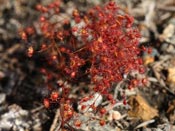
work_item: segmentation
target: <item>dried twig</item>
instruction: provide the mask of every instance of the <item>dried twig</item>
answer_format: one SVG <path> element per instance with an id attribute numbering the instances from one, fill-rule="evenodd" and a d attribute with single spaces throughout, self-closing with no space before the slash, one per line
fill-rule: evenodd
<path id="1" fill-rule="evenodd" d="M 175 12 L 175 6 L 158 6 L 157 8 L 160 10 L 171 12 Z"/>
<path id="2" fill-rule="evenodd" d="M 153 66 L 153 68 L 152 68 L 156 78 L 157 78 L 158 81 L 161 87 L 165 89 L 167 91 L 174 96 L 175 96 L 174 92 L 169 89 L 166 85 L 163 79 L 161 79 L 161 75 L 159 73 L 159 69 L 160 71 L 159 65 L 160 67 L 162 63 L 163 64 L 167 59 L 165 59 L 161 61 Z"/>
<path id="3" fill-rule="evenodd" d="M 35 113 L 45 108 L 44 107 L 42 104 L 41 106 L 40 106 L 36 108 L 31 110 L 31 113 Z"/>
<path id="4" fill-rule="evenodd" d="M 53 122 L 49 131 L 57 131 L 60 127 L 61 123 L 58 124 L 57 122 L 58 122 L 60 115 L 60 109 L 57 109 Z"/>
<path id="5" fill-rule="evenodd" d="M 153 120 L 150 120 L 142 123 L 138 125 L 135 129 L 136 129 L 147 126 L 148 125 L 155 122 L 154 118 Z"/>

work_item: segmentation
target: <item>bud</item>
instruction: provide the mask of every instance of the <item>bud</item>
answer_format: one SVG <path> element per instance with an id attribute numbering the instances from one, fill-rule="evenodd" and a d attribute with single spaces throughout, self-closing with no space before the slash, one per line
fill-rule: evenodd
<path id="1" fill-rule="evenodd" d="M 45 107 L 45 108 L 49 108 L 50 107 L 50 103 L 48 99 L 46 97 L 43 102 L 43 103 Z"/>

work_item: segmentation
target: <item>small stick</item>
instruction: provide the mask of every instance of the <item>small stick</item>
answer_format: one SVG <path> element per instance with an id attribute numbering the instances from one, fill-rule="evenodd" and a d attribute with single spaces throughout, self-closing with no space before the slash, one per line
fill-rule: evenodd
<path id="1" fill-rule="evenodd" d="M 138 125 L 135 129 L 136 129 L 147 126 L 148 125 L 155 122 L 154 118 L 153 120 L 150 120 L 142 123 Z"/>
<path id="2" fill-rule="evenodd" d="M 58 128 L 57 123 L 60 116 L 60 109 L 57 109 L 54 119 L 49 131 L 54 131 Z M 60 128 L 60 123 L 59 126 Z"/>
<path id="3" fill-rule="evenodd" d="M 40 106 L 36 108 L 31 110 L 31 113 L 35 113 L 45 108 L 44 107 L 42 104 L 41 106 Z"/>
<path id="4" fill-rule="evenodd" d="M 171 12 L 175 12 L 175 6 L 159 6 L 158 9 L 165 11 Z"/>

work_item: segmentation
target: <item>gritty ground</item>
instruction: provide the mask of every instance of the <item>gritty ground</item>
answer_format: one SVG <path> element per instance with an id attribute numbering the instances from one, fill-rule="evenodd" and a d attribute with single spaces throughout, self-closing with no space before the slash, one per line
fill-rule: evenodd
<path id="1" fill-rule="evenodd" d="M 142 88 L 130 90 L 125 89 L 128 104 L 124 105 L 120 102 L 111 110 L 105 126 L 99 126 L 97 121 L 93 120 L 87 124 L 82 125 L 78 130 L 85 131 L 134 131 L 175 131 L 175 0 L 115 0 L 121 8 L 130 14 L 135 17 L 135 23 L 141 32 L 142 36 L 140 44 L 150 48 L 153 50 L 151 54 L 143 54 L 144 63 L 147 69 L 145 74 L 148 79 L 148 83 Z M 56 121 L 58 116 L 57 111 L 52 109 L 47 110 L 43 107 L 42 100 L 44 95 L 47 91 L 42 84 L 41 75 L 37 70 L 40 66 L 35 57 L 31 59 L 26 56 L 26 49 L 25 45 L 21 43 L 18 33 L 20 29 L 28 25 L 35 24 L 38 14 L 35 8 L 37 3 L 46 4 L 53 0 L 29 0 L 0 0 L 0 131 L 54 131 L 58 125 Z M 93 6 L 99 4 L 103 4 L 108 0 L 64 0 L 65 4 L 65 10 L 69 10 L 66 7 L 72 8 L 77 7 L 81 10 L 84 11 Z M 114 92 L 116 99 L 118 92 L 123 91 L 122 87 L 122 83 L 118 83 Z M 82 120 L 88 118 L 88 113 L 86 116 L 82 116 Z M 75 93 L 75 98 L 79 95 Z"/>

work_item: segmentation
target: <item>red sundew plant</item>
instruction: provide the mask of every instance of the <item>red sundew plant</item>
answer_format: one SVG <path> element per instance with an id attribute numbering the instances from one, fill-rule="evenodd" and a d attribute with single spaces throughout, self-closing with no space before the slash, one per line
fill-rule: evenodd
<path id="1" fill-rule="evenodd" d="M 139 42 L 140 34 L 137 28 L 133 26 L 134 21 L 133 17 L 123 12 L 114 2 L 110 2 L 103 6 L 97 6 L 89 10 L 82 15 L 78 10 L 74 10 L 69 17 L 63 18 L 62 14 L 66 13 L 60 9 L 62 4 L 60 0 L 58 0 L 46 6 L 38 4 L 36 8 L 41 14 L 37 22 L 39 26 L 37 30 L 33 27 L 28 27 L 20 32 L 21 38 L 25 43 L 34 43 L 28 46 L 27 55 L 32 58 L 32 56 L 39 53 L 44 55 L 45 63 L 42 69 L 40 70 L 46 78 L 45 84 L 47 85 L 51 93 L 44 100 L 45 107 L 48 108 L 53 104 L 57 103 L 59 105 L 61 117 L 61 128 L 71 120 L 76 113 L 71 104 L 72 99 L 69 97 L 72 89 L 71 84 L 77 84 L 82 81 L 88 85 L 93 85 L 93 92 L 98 93 L 101 95 L 113 104 L 115 103 L 113 95 L 109 93 L 113 85 L 127 78 L 127 84 L 129 89 L 138 86 L 142 81 L 144 82 L 147 80 L 139 80 L 136 78 L 129 77 L 132 72 L 144 73 L 145 70 L 143 64 L 140 54 L 142 50 L 139 46 Z M 90 108 L 99 111 L 100 114 L 106 114 L 107 110 L 104 108 L 97 108 L 94 102 L 89 105 L 85 104 L 81 106 L 81 111 Z M 92 92 L 89 96 L 81 98 L 80 103 L 84 103 L 94 98 L 93 93 Z M 75 126 L 81 126 L 81 121 L 75 121 Z M 104 125 L 106 121 L 101 120 L 99 125 Z M 40 37 L 40 41 L 36 41 Z M 70 86 L 66 86 L 68 82 Z"/>

